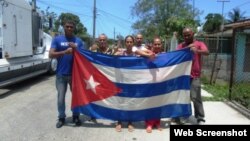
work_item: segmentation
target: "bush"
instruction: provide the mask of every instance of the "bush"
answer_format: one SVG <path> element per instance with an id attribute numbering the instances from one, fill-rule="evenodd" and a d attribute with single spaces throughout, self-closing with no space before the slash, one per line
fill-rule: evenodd
<path id="1" fill-rule="evenodd" d="M 216 84 L 212 85 L 204 83 L 204 85 L 203 89 L 212 94 L 214 96 L 212 97 L 205 97 L 204 100 L 209 101 L 224 101 L 229 98 L 228 92 L 229 88 L 228 85 L 220 85 Z"/>
<path id="2" fill-rule="evenodd" d="M 233 100 L 237 101 L 240 104 L 248 109 L 250 109 L 250 83 L 240 83 L 234 84 L 232 88 L 231 99 L 230 98 L 229 92 L 229 88 L 228 84 L 215 84 L 211 85 L 206 77 L 202 77 L 201 80 L 201 81 L 203 85 L 203 89 L 207 91 L 213 95 L 213 97 L 204 97 L 204 100 L 207 101 L 218 101 Z"/>
<path id="3" fill-rule="evenodd" d="M 245 107 L 249 109 L 250 109 L 250 83 L 238 83 L 234 85 L 232 89 L 232 99 L 236 100 L 239 103 Z"/>

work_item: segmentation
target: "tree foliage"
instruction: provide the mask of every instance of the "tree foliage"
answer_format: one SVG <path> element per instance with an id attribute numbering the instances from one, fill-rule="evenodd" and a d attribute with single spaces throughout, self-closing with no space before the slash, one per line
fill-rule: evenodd
<path id="1" fill-rule="evenodd" d="M 239 8 L 236 8 L 234 9 L 228 13 L 229 18 L 228 21 L 229 23 L 234 22 L 245 19 L 244 14 L 247 12 L 241 12 Z"/>
<path id="2" fill-rule="evenodd" d="M 209 13 L 205 18 L 206 20 L 205 24 L 203 26 L 203 31 L 208 32 L 206 33 L 211 33 L 220 31 L 222 23 L 223 17 L 222 18 L 221 14 L 214 13 Z"/>
<path id="3" fill-rule="evenodd" d="M 193 7 L 187 2 L 190 0 L 138 0 L 132 8 L 132 14 L 133 16 L 137 16 L 139 20 L 135 23 L 134 23 L 132 27 L 138 32 L 142 33 L 143 34 L 145 39 L 152 39 L 156 35 L 163 37 L 168 37 L 172 36 L 173 32 L 177 31 L 180 35 L 181 33 L 183 28 L 189 26 L 189 27 L 193 27 L 197 26 L 197 22 L 193 18 L 200 13 L 200 11 L 196 9 L 194 13 L 193 12 Z"/>
<path id="4" fill-rule="evenodd" d="M 55 31 L 58 32 L 63 26 L 63 22 L 64 24 L 65 20 L 71 20 L 75 22 L 75 26 L 76 30 L 75 31 L 75 35 L 79 37 L 89 44 L 90 44 L 90 35 L 87 34 L 87 28 L 85 27 L 84 26 L 81 22 L 79 17 L 78 16 L 71 13 L 61 13 L 58 18 L 55 22 Z"/>
<path id="5" fill-rule="evenodd" d="M 56 34 L 60 33 L 60 30 L 63 30 L 63 22 L 66 20 L 71 20 L 75 22 L 76 26 L 75 34 L 82 39 L 83 39 L 89 46 L 91 42 L 91 38 L 90 36 L 87 32 L 87 28 L 82 24 L 79 17 L 78 16 L 71 13 L 61 13 L 58 18 L 57 14 L 54 12 L 49 12 L 49 6 L 45 9 L 47 10 L 40 10 L 43 16 L 42 23 L 44 32 L 49 33 L 49 35 L 51 31 L 55 33 Z M 32 5 L 32 2 L 29 2 L 30 5 Z M 37 9 L 40 9 L 38 6 Z M 50 25 L 50 22 L 52 24 Z"/>
<path id="6" fill-rule="evenodd" d="M 55 27 L 58 31 L 59 26 L 63 26 L 63 24 L 66 20 L 70 20 L 74 21 L 76 25 L 74 26 L 76 26 L 75 29 L 76 27 L 75 34 L 77 35 L 81 35 L 86 34 L 87 30 L 81 22 L 79 17 L 78 16 L 71 13 L 61 13 L 61 14 L 58 18 L 55 23 Z"/>

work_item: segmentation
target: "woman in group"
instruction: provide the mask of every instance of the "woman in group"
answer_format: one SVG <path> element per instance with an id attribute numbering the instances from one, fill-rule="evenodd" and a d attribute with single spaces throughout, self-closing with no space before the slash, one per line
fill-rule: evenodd
<path id="1" fill-rule="evenodd" d="M 136 39 L 136 43 L 137 43 L 134 47 L 135 38 L 134 40 L 133 36 L 129 35 L 125 37 L 125 43 L 126 49 L 121 49 L 115 53 L 115 55 L 132 56 L 141 56 L 148 57 L 150 59 L 154 59 L 155 55 L 151 50 L 149 50 L 143 46 L 142 45 L 142 36 L 141 34 L 137 34 Z M 116 131 L 120 132 L 122 127 L 122 123 L 119 120 L 116 126 Z M 133 131 L 134 127 L 133 128 L 132 122 L 129 121 L 128 124 L 128 129 L 130 132 Z"/>
<path id="2" fill-rule="evenodd" d="M 160 127 L 160 119 L 153 119 L 151 120 L 147 120 L 145 121 L 146 127 L 146 131 L 147 133 L 151 133 L 152 132 L 152 128 L 155 127 L 160 131 L 163 129 Z M 156 55 L 162 52 L 162 42 L 160 38 L 159 37 L 155 37 L 153 41 L 153 45 L 152 50 Z"/>
<path id="3" fill-rule="evenodd" d="M 129 35 L 125 37 L 125 43 L 126 49 L 120 49 L 114 54 L 117 55 L 130 56 L 134 56 L 136 55 L 132 52 L 132 48 L 134 44 L 134 40 L 133 36 Z M 122 126 L 122 122 L 120 121 L 118 121 L 116 125 L 116 130 L 117 132 L 121 132 Z M 134 129 L 134 128 L 131 121 L 129 121 L 128 124 L 128 131 L 132 132 Z"/>

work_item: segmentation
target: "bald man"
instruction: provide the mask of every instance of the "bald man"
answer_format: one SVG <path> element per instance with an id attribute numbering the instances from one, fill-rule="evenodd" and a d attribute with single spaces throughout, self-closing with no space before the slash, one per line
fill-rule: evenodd
<path id="1" fill-rule="evenodd" d="M 97 52 L 101 52 L 100 53 L 112 55 L 113 52 L 111 48 L 109 48 L 107 40 L 108 40 L 107 36 L 103 33 L 99 35 L 98 40 L 98 45 L 99 49 L 98 47 Z"/>
<path id="2" fill-rule="evenodd" d="M 197 120 L 198 125 L 206 123 L 205 122 L 205 117 L 202 99 L 201 96 L 201 85 L 200 78 L 202 66 L 201 57 L 203 55 L 209 55 L 209 52 L 207 46 L 202 42 L 194 39 L 194 33 L 192 29 L 190 28 L 184 28 L 183 30 L 183 34 L 184 42 L 178 45 L 177 50 L 180 49 L 188 47 L 194 54 L 194 58 L 192 64 L 191 73 L 191 77 L 190 96 L 194 106 L 194 115 Z"/>
<path id="3" fill-rule="evenodd" d="M 137 34 L 135 38 L 136 44 L 136 45 L 132 47 L 132 52 L 133 52 L 137 55 L 146 57 L 150 59 L 150 60 L 154 60 L 155 58 L 155 52 L 154 54 L 151 50 L 147 49 L 147 48 L 143 43 L 142 45 L 143 41 L 143 35 L 139 33 L 140 34 Z"/>

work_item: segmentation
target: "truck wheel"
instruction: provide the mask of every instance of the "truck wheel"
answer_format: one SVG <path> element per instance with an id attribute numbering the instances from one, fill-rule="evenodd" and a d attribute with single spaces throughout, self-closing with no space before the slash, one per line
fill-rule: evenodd
<path id="1" fill-rule="evenodd" d="M 57 60 L 56 59 L 52 59 L 50 63 L 50 67 L 48 73 L 51 74 L 55 74 L 57 66 Z"/>

